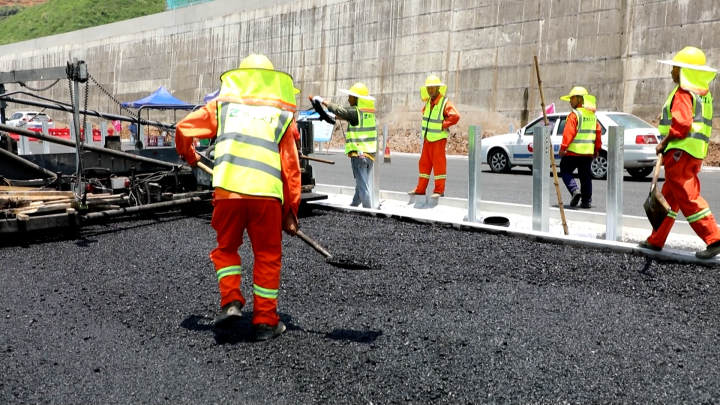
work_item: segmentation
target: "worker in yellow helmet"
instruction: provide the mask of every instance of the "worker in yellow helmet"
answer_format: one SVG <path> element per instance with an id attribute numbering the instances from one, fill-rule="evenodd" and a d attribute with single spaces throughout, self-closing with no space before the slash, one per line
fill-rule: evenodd
<path id="1" fill-rule="evenodd" d="M 447 87 L 437 75 L 429 75 L 426 79 L 425 83 L 420 89 L 422 100 L 425 104 L 422 111 L 421 133 L 423 137 L 423 144 L 419 164 L 419 176 L 417 186 L 407 194 L 412 195 L 425 195 L 430 178 L 430 172 L 434 173 L 434 190 L 431 198 L 438 198 L 444 195 L 446 179 L 446 149 L 449 127 L 455 125 L 460 120 L 460 115 L 453 105 L 445 96 Z"/>
<path id="2" fill-rule="evenodd" d="M 297 212 L 300 201 L 301 183 L 298 152 L 296 146 L 299 135 L 293 115 L 296 108 L 295 91 L 291 75 L 275 70 L 271 62 L 263 55 L 252 54 L 242 60 L 238 69 L 221 74 L 221 88 L 218 96 L 200 109 L 189 114 L 176 125 L 176 150 L 191 165 L 196 165 L 200 157 L 194 149 L 193 140 L 216 138 L 213 174 L 214 206 L 211 224 L 217 234 L 217 246 L 210 254 L 218 280 L 221 309 L 214 322 L 216 327 L 232 326 L 232 320 L 241 316 L 241 310 L 246 301 L 241 291 L 241 259 L 238 253 L 246 229 L 252 245 L 254 255 L 253 272 L 253 288 L 254 296 L 252 321 L 256 340 L 266 340 L 284 333 L 286 327 L 279 319 L 277 312 L 281 265 L 282 229 L 293 236 L 297 230 Z"/>
<path id="3" fill-rule="evenodd" d="M 365 208 L 377 208 L 371 206 L 371 176 L 377 148 L 377 133 L 375 115 L 375 98 L 369 95 L 369 91 L 365 84 L 358 82 L 349 89 L 341 89 L 340 91 L 348 96 L 349 108 L 325 101 L 321 96 L 310 96 L 310 101 L 314 99 L 322 104 L 337 117 L 348 122 L 348 128 L 345 139 L 345 153 L 351 160 L 351 165 L 355 182 L 355 192 L 351 204 L 355 207 L 361 204 Z"/>
<path id="4" fill-rule="evenodd" d="M 697 252 L 696 257 L 710 259 L 720 253 L 720 230 L 706 200 L 700 194 L 700 182 L 698 176 L 707 153 L 711 134 L 713 113 L 712 96 L 708 87 L 718 71 L 706 65 L 706 56 L 700 49 L 693 47 L 685 47 L 670 60 L 658 61 L 672 66 L 671 76 L 675 85 L 664 104 L 658 129 L 663 139 L 656 149 L 658 154 L 662 153 L 666 179 L 661 192 L 670 206 L 669 213 L 659 227 L 653 231 L 646 241 L 640 243 L 641 247 L 656 250 L 662 249 L 673 225 L 678 212 L 681 211 L 692 228 L 703 240 L 707 245 L 706 250 Z"/>
<path id="5" fill-rule="evenodd" d="M 592 191 L 592 177 L 591 166 L 593 159 L 597 157 L 601 148 L 601 128 L 595 115 L 596 107 L 595 99 L 584 87 L 576 86 L 567 95 L 560 97 L 561 101 L 569 101 L 572 111 L 567 118 L 559 153 L 562 158 L 560 164 L 560 170 L 563 181 L 571 195 L 570 206 L 575 208 L 582 198 L 581 208 L 591 209 Z M 580 187 L 578 187 L 573 174 L 577 168 Z"/>

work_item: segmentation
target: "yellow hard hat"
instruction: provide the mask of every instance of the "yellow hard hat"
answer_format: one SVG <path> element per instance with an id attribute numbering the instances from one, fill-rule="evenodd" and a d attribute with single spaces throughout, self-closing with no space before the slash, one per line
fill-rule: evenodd
<path id="1" fill-rule="evenodd" d="M 678 67 L 711 72 L 717 72 L 717 70 L 706 65 L 706 57 L 703 51 L 695 47 L 687 46 L 677 53 L 672 60 L 658 60 L 658 62 Z"/>
<path id="2" fill-rule="evenodd" d="M 250 54 L 241 61 L 239 67 L 241 69 L 261 69 L 274 70 L 274 67 L 272 63 L 265 55 L 257 54 Z"/>
<path id="3" fill-rule="evenodd" d="M 585 96 L 589 94 L 586 88 L 579 86 L 574 86 L 568 94 L 560 97 L 561 100 L 565 101 L 569 101 L 572 96 Z"/>
<path id="4" fill-rule="evenodd" d="M 426 79 L 425 83 L 422 87 L 429 87 L 444 86 L 444 84 L 438 76 L 434 75 L 428 75 Z"/>
<path id="5" fill-rule="evenodd" d="M 354 96 L 362 99 L 369 100 L 375 100 L 375 98 L 369 95 L 369 91 L 366 85 L 360 82 L 356 82 L 350 89 L 342 89 L 339 91 L 345 94 Z"/>

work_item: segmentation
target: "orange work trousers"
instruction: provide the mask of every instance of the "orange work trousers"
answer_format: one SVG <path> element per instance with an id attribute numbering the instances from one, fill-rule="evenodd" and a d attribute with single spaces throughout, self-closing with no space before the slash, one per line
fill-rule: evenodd
<path id="1" fill-rule="evenodd" d="M 434 173 L 434 193 L 444 194 L 447 174 L 446 173 L 446 148 L 447 138 L 436 141 L 430 143 L 425 137 L 419 163 L 419 176 L 417 185 L 414 191 L 417 194 L 425 194 L 430 178 L 431 171 Z"/>
<path id="2" fill-rule="evenodd" d="M 720 231 L 706 201 L 700 194 L 700 183 L 697 175 L 701 171 L 702 160 L 695 158 L 684 151 L 674 149 L 664 153 L 663 164 L 665 168 L 665 181 L 661 192 L 669 204 L 671 211 L 658 229 L 652 232 L 646 242 L 659 247 L 663 247 L 674 223 L 678 211 L 682 211 L 693 230 L 708 245 L 720 240 Z"/>
<path id="3" fill-rule="evenodd" d="M 241 301 L 244 305 L 246 301 L 241 292 L 241 259 L 238 250 L 243 242 L 243 235 L 246 228 L 251 243 L 254 257 L 253 274 L 253 284 L 254 300 L 252 324 L 260 324 L 277 325 L 279 319 L 277 313 L 277 296 L 280 282 L 282 247 L 282 210 L 281 201 L 274 199 L 225 199 L 215 200 L 211 224 L 217 234 L 217 247 L 211 251 L 210 256 L 216 270 L 221 298 L 221 307 L 235 300 Z"/>

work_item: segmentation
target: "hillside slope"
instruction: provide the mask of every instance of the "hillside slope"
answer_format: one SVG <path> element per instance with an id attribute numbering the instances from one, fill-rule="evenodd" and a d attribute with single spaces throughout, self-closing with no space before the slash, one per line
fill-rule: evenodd
<path id="1" fill-rule="evenodd" d="M 18 13 L 3 20 L 0 26 L 0 45 L 51 35 L 62 33 L 161 12 L 165 10 L 166 0 L 51 0 L 45 3 L 26 8 Z"/>

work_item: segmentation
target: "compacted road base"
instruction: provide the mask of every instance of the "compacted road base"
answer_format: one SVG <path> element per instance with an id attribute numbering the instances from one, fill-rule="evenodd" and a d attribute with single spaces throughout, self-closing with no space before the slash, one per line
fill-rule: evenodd
<path id="1" fill-rule="evenodd" d="M 0 247 L 0 404 L 42 403 L 169 404 L 246 403 L 597 403 L 717 403 L 720 399 L 720 307 L 719 270 L 698 266 L 648 262 L 644 257 L 530 241 L 522 239 L 315 209 L 311 215 L 301 219 L 301 228 L 332 252 L 363 258 L 371 251 L 383 268 L 376 270 L 344 270 L 332 266 L 297 238 L 284 237 L 284 263 L 279 312 L 289 329 L 281 338 L 255 343 L 249 333 L 252 267 L 248 242 L 240 250 L 245 259 L 243 291 L 250 301 L 232 331 L 215 332 L 211 325 L 218 303 L 216 280 L 207 253 L 215 246 L 209 215 L 138 220 L 83 228 L 79 238 Z"/>

